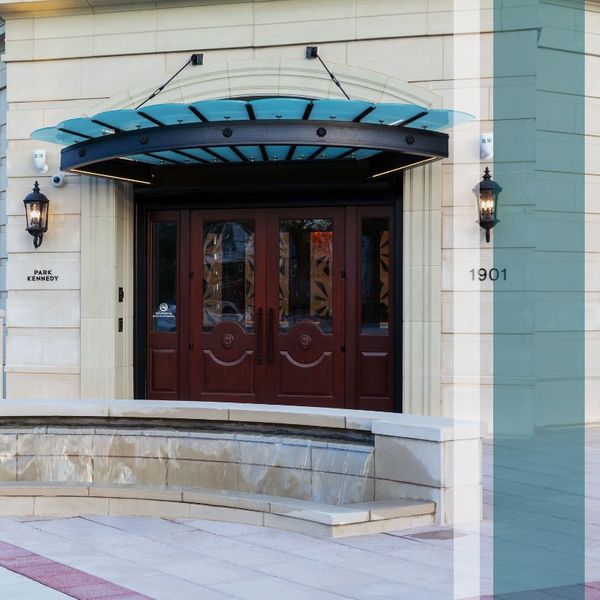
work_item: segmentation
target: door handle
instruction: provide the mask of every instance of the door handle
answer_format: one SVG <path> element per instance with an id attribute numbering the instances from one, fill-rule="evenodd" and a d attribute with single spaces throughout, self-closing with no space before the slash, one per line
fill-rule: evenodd
<path id="1" fill-rule="evenodd" d="M 273 344 L 274 326 L 274 309 L 270 307 L 269 311 L 268 320 L 267 345 L 267 358 L 270 365 L 274 362 Z"/>
<path id="2" fill-rule="evenodd" d="M 263 342 L 262 338 L 263 332 L 263 310 L 261 307 L 257 312 L 257 321 L 256 325 L 257 337 L 257 362 L 262 364 L 263 358 Z"/>

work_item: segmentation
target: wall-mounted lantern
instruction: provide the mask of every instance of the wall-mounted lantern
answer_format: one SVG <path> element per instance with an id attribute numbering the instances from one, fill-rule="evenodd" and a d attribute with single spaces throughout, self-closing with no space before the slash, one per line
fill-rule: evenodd
<path id="1" fill-rule="evenodd" d="M 474 190 L 479 199 L 479 225 L 486 231 L 486 242 L 490 243 L 490 231 L 499 221 L 497 218 L 497 204 L 498 196 L 502 190 L 501 186 L 492 180 L 489 169 L 486 166 L 482 181 Z"/>
<path id="2" fill-rule="evenodd" d="M 38 182 L 36 181 L 32 192 L 24 200 L 26 219 L 26 230 L 34 237 L 33 244 L 36 249 L 42 244 L 43 238 L 43 234 L 48 230 L 48 211 L 49 201 L 47 197 L 41 193 Z"/>

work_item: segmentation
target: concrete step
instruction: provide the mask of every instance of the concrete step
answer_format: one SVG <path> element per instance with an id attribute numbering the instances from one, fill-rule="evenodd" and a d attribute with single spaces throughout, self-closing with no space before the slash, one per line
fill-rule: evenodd
<path id="1" fill-rule="evenodd" d="M 36 516 L 41 517 L 74 516 L 90 514 L 202 519 L 228 521 L 273 527 L 315 536 L 338 537 L 405 529 L 434 524 L 435 502 L 404 499 L 369 502 L 339 506 L 298 499 L 235 491 L 200 488 L 162 487 L 150 487 L 134 485 L 117 485 L 40 482 L 0 482 L 0 514 L 4 516 Z"/>

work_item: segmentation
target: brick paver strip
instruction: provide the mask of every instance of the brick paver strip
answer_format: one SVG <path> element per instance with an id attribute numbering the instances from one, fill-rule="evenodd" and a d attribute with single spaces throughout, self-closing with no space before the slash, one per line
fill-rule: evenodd
<path id="1" fill-rule="evenodd" d="M 503 594 L 494 596 L 488 595 L 467 599 L 464 600 L 581 600 L 600 600 L 600 582 L 590 582 L 583 585 L 578 585 L 540 590 L 534 590 L 509 594 Z"/>
<path id="2" fill-rule="evenodd" d="M 78 600 L 152 600 L 149 596 L 143 595 L 103 579 L 44 557 L 19 547 L 0 541 L 0 566 Z"/>

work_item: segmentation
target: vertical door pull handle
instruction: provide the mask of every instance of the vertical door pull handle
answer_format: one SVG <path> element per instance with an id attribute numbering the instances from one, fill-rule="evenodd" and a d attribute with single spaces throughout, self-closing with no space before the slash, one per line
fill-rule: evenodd
<path id="1" fill-rule="evenodd" d="M 273 342 L 274 328 L 274 309 L 270 307 L 269 311 L 268 320 L 267 345 L 267 356 L 269 364 L 272 364 L 274 361 Z"/>
<path id="2" fill-rule="evenodd" d="M 263 310 L 261 307 L 257 312 L 256 326 L 257 340 L 257 357 L 256 359 L 258 363 L 262 363 L 263 359 L 263 342 L 262 338 L 263 332 Z"/>

